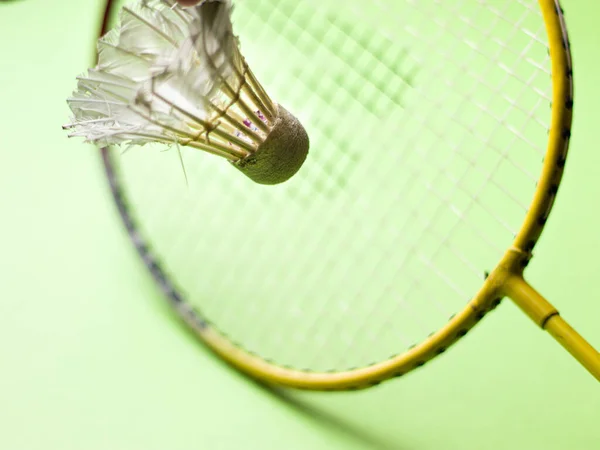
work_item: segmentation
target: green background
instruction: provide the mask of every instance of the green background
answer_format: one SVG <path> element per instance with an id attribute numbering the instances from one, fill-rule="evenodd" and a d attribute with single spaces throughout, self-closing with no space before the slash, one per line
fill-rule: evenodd
<path id="1" fill-rule="evenodd" d="M 62 1 L 53 9 L 47 0 L 0 2 L 0 203 L 2 210 L 0 225 L 0 449 L 272 449 L 370 448 L 413 449 L 600 449 L 600 393 L 597 382 L 507 301 L 447 355 L 409 376 L 364 392 L 336 394 L 286 392 L 279 396 L 268 392 L 228 368 L 181 329 L 162 305 L 160 296 L 130 246 L 115 213 L 96 153 L 82 150 L 81 142 L 66 139 L 58 124 L 65 122 L 68 114 L 64 100 L 73 87 L 73 75 L 81 72 L 91 58 L 90 46 L 103 2 Z M 600 191 L 596 137 L 600 93 L 599 32 L 596 24 L 600 8 L 585 0 L 564 1 L 575 59 L 576 116 L 568 167 L 557 203 L 528 273 L 529 280 L 555 303 L 561 311 L 590 341 L 600 346 L 600 286 L 596 282 L 600 248 L 600 216 L 595 207 Z"/>

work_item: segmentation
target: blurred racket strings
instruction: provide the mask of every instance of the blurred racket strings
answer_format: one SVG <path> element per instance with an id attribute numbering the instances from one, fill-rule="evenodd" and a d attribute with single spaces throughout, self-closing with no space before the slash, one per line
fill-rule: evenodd
<path id="1" fill-rule="evenodd" d="M 372 2 L 367 9 L 361 0 L 338 1 L 249 0 L 235 3 L 234 24 L 246 59 L 271 96 L 298 115 L 311 137 L 311 153 L 300 173 L 282 186 L 267 188 L 251 184 L 221 160 L 188 148 L 182 148 L 190 185 L 186 188 L 176 151 L 163 153 L 144 146 L 114 157 L 128 206 L 162 269 L 187 301 L 211 324 L 244 349 L 278 365 L 317 371 L 337 371 L 366 366 L 385 360 L 421 342 L 448 322 L 480 289 L 486 272 L 494 268 L 518 231 L 533 196 L 546 148 L 551 96 L 550 64 L 544 23 L 536 0 L 442 2 L 433 0 Z"/>

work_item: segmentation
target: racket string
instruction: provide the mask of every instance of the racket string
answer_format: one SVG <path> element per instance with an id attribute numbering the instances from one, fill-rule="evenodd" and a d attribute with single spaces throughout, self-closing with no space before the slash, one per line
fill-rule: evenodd
<path id="1" fill-rule="evenodd" d="M 387 358 L 420 341 L 439 328 L 477 292 L 486 271 L 495 265 L 523 219 L 539 172 L 550 111 L 546 109 L 550 82 L 542 20 L 532 0 L 527 8 L 511 5 L 499 10 L 493 1 L 440 1 L 376 2 L 365 11 L 364 2 L 352 1 L 341 11 L 330 1 L 300 3 L 289 0 L 250 0 L 237 3 L 235 22 L 246 57 L 270 95 L 298 113 L 311 135 L 312 149 L 305 168 L 287 185 L 270 191 L 249 186 L 226 166 L 182 148 L 191 186 L 187 192 L 179 182 L 175 163 L 166 168 L 165 159 L 152 158 L 147 148 L 122 159 L 127 189 L 144 229 L 168 271 L 184 294 L 216 327 L 249 350 L 283 365 L 320 370 L 356 367 Z M 148 180 L 161 180 L 158 186 L 148 186 Z"/>

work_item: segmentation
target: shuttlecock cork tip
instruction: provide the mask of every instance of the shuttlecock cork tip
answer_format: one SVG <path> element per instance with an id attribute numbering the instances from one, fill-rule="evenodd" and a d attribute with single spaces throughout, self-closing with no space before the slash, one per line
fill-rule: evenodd
<path id="1" fill-rule="evenodd" d="M 298 119 L 280 105 L 277 105 L 277 117 L 270 133 L 254 153 L 233 163 L 235 167 L 256 183 L 266 185 L 275 185 L 286 181 L 296 174 L 306 160 L 309 149 L 309 138 L 304 128 Z"/>

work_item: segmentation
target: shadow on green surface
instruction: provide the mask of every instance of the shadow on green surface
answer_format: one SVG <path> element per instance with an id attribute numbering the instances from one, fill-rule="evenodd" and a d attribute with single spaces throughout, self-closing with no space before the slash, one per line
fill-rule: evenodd
<path id="1" fill-rule="evenodd" d="M 357 428 L 355 425 L 348 422 L 309 403 L 294 397 L 292 391 L 267 385 L 254 380 L 250 381 L 257 385 L 270 395 L 313 420 L 364 444 L 370 448 L 384 450 L 409 450 L 405 447 L 399 447 L 395 444 L 388 442 L 364 429 Z"/>

